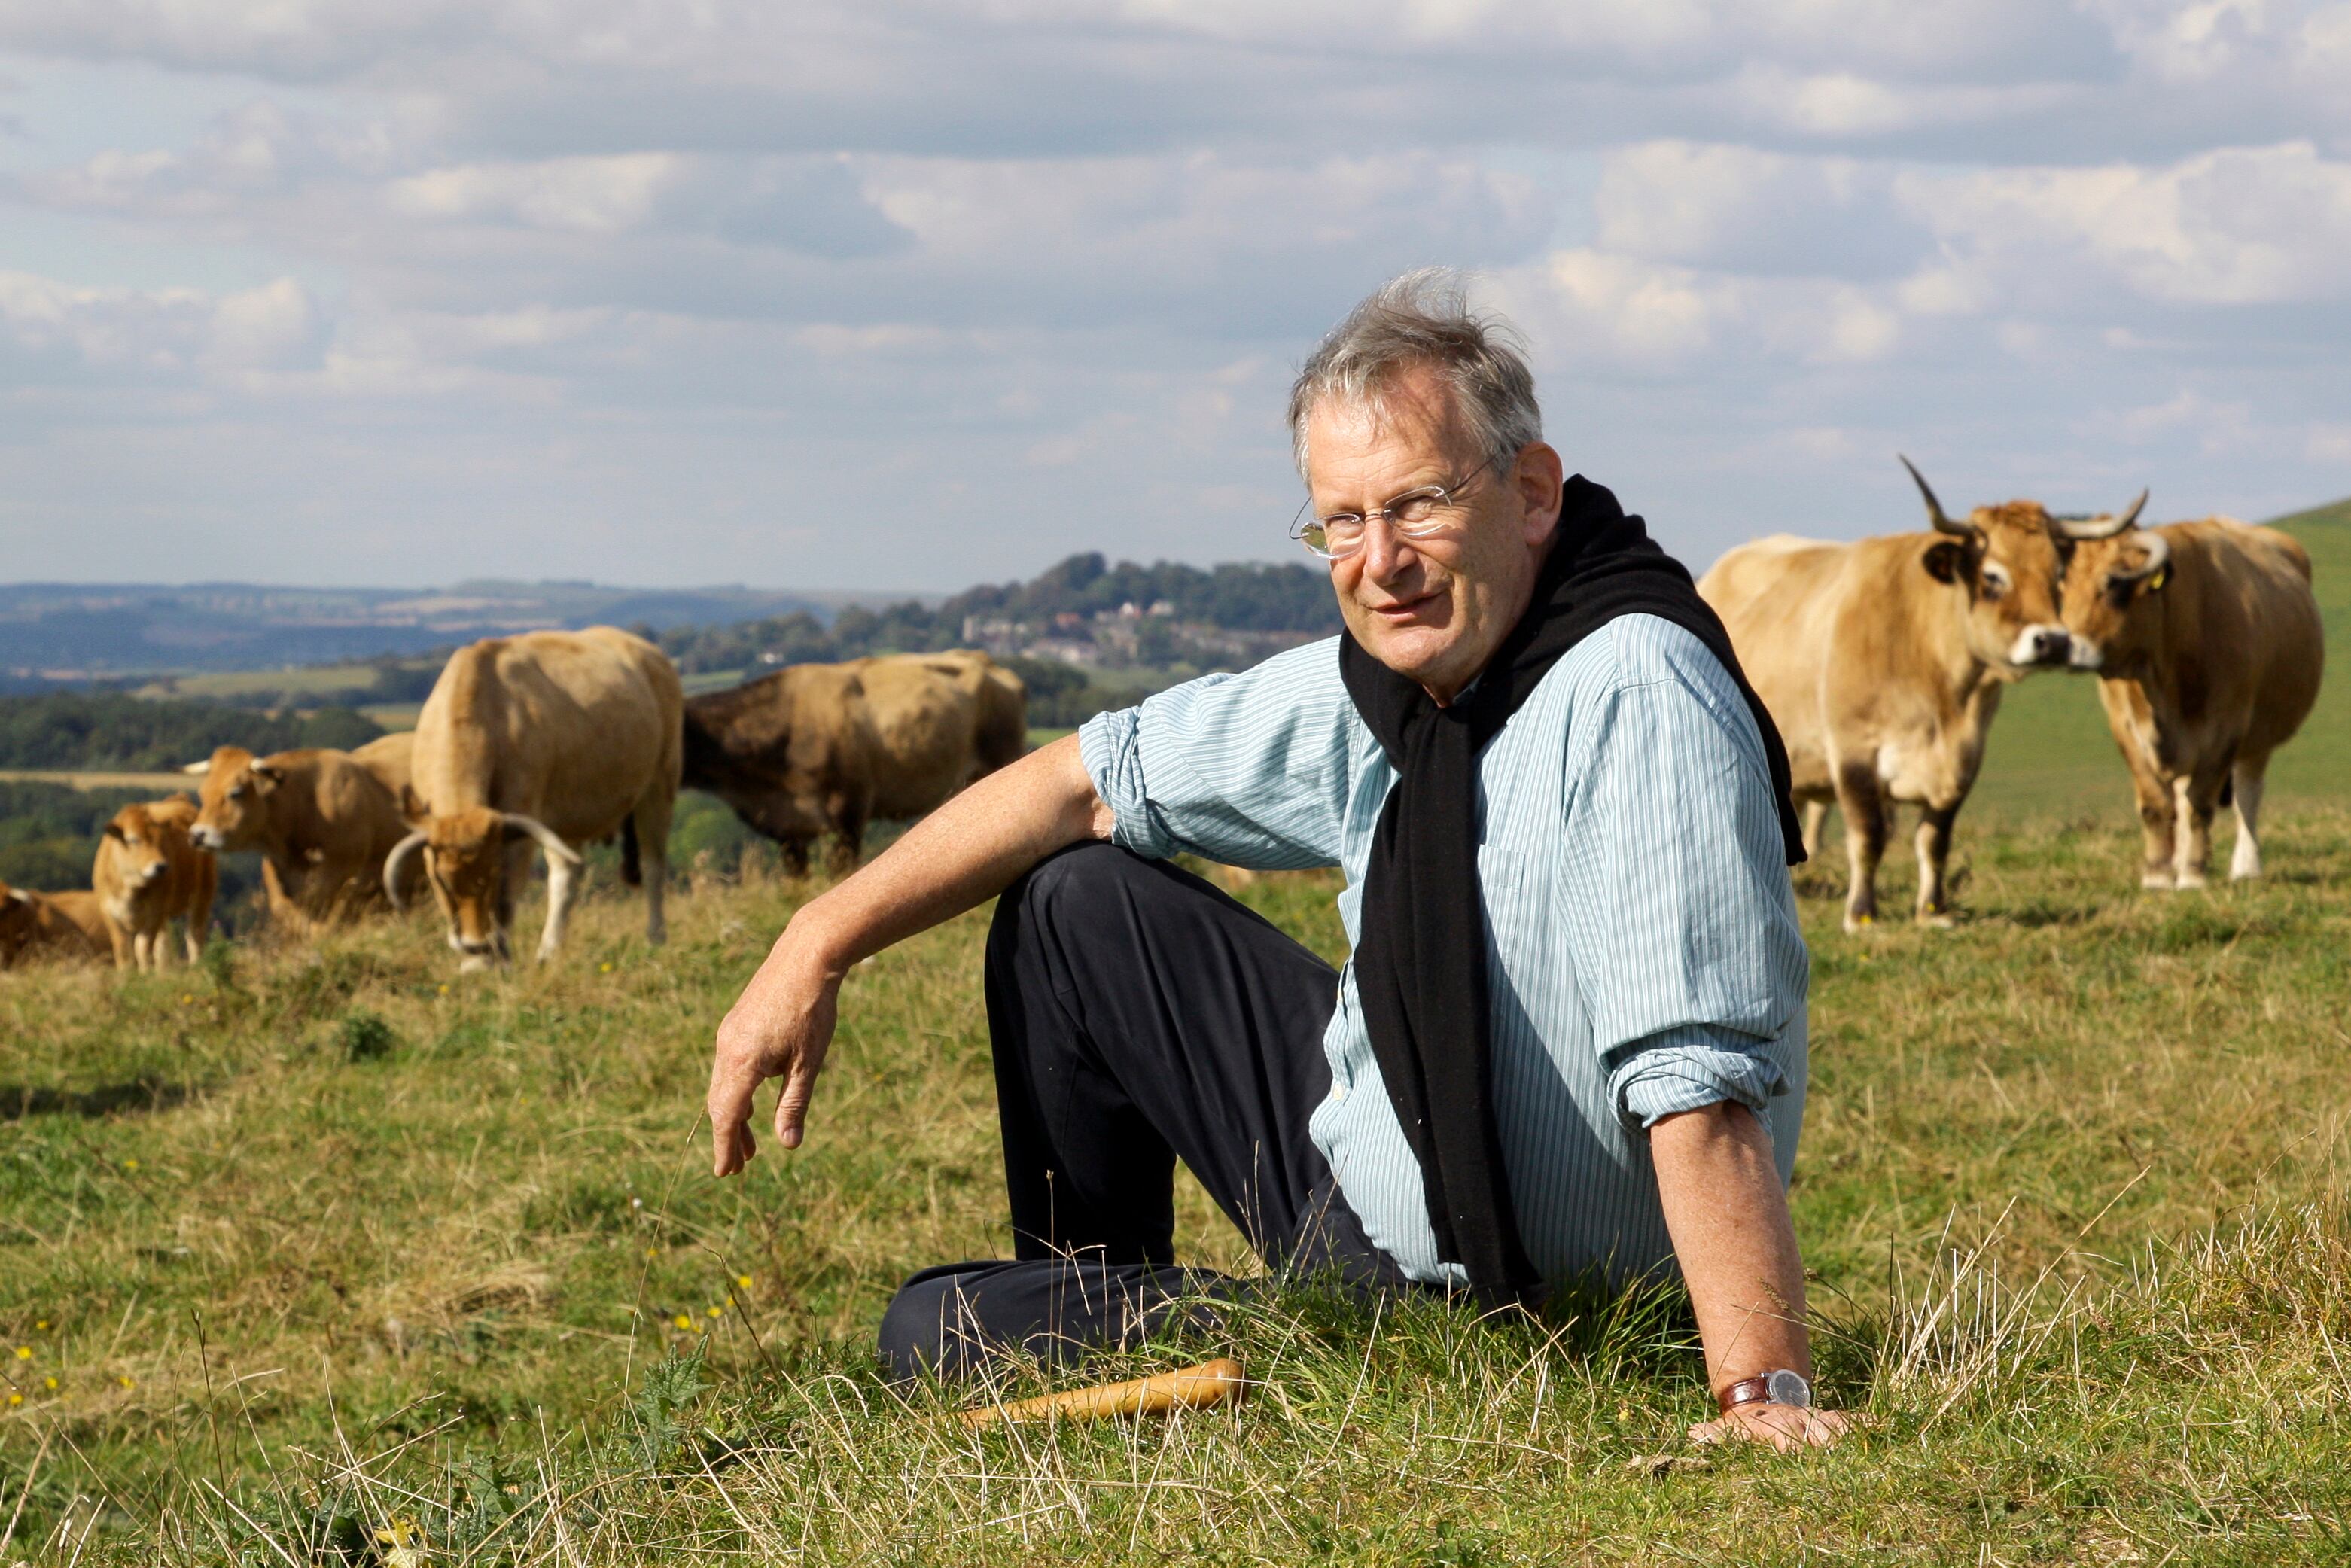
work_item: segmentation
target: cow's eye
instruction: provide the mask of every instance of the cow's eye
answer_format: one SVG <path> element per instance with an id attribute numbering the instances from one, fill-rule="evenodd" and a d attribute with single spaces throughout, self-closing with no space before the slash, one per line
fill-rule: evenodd
<path id="1" fill-rule="evenodd" d="M 1980 594 L 1987 601 L 1998 601 L 2008 591 L 2009 583 L 2005 578 L 1996 573 L 1987 572 L 1980 579 Z"/>
<path id="2" fill-rule="evenodd" d="M 248 793 L 249 786 L 240 783 L 231 789 L 228 793 L 230 799 L 240 799 Z"/>

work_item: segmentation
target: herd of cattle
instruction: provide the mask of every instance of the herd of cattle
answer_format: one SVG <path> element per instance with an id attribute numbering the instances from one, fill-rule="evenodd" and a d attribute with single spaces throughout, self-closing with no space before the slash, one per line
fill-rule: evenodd
<path id="1" fill-rule="evenodd" d="M 258 851 L 271 919 L 298 932 L 405 904 L 429 883 L 466 969 L 505 959 L 517 892 L 543 852 L 549 883 L 539 958 L 558 950 L 580 885 L 584 845 L 619 838 L 622 880 L 644 890 L 649 940 L 661 942 L 669 823 L 681 786 L 715 793 L 804 872 L 813 845 L 829 836 L 836 870 L 854 863 L 869 821 L 918 816 L 1025 749 L 1027 697 L 1019 679 L 981 653 L 963 651 L 801 665 L 688 701 L 671 663 L 647 642 L 610 627 L 485 640 L 453 654 L 409 733 L 350 752 L 307 748 L 259 758 L 232 746 L 193 766 L 202 794 L 125 808 L 105 829 L 88 892 L 45 894 L 0 887 L 0 966 L 34 948 L 161 967 L 175 920 L 193 960 L 209 924 L 217 852 Z M 2149 888 L 2204 885 L 2212 815 L 2233 800 L 2239 828 L 2230 874 L 2259 875 L 2258 814 L 2269 756 L 2298 729 L 2315 702 L 2325 650 L 2307 553 L 2285 534 L 2222 518 L 2140 528 L 2144 493 L 2121 514 L 2064 517 L 2021 500 L 1951 518 L 1913 467 L 1933 530 L 1835 544 L 1777 535 L 1732 549 L 1698 581 L 1786 741 L 1810 849 L 1830 804 L 1840 808 L 1849 852 L 1848 931 L 1876 918 L 1875 878 L 1897 804 L 1918 808 L 1919 920 L 1948 925 L 1945 871 L 1953 821 L 1973 785 L 2003 687 L 2040 669 L 2091 670 L 2137 791 Z"/>
<path id="2" fill-rule="evenodd" d="M 0 965 L 29 951 L 114 959 L 119 967 L 163 967 L 174 922 L 192 962 L 209 925 L 217 852 L 258 852 L 270 920 L 298 934 L 405 904 L 429 884 L 446 919 L 449 943 L 469 971 L 506 958 L 517 894 L 541 852 L 548 869 L 547 916 L 537 952 L 543 960 L 559 949 L 580 889 L 586 845 L 618 838 L 622 881 L 644 889 L 649 940 L 663 941 L 667 841 L 677 790 L 702 788 L 726 800 L 802 871 L 817 841 L 831 836 L 835 866 L 853 865 L 870 820 L 921 815 L 967 783 L 1019 756 L 1026 739 L 1026 689 L 984 653 L 958 651 L 791 667 L 731 690 L 686 700 L 674 665 L 650 643 L 613 628 L 486 639 L 454 653 L 423 706 L 413 732 L 385 737 L 354 752 L 309 747 L 263 757 L 229 746 L 186 770 L 201 777 L 200 795 L 124 808 L 103 830 L 89 891 L 42 893 L 0 887 Z"/>

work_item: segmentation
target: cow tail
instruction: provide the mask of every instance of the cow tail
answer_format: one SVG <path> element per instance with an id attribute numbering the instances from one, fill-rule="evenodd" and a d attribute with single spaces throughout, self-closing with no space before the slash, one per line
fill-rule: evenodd
<path id="1" fill-rule="evenodd" d="M 639 840 L 634 819 L 632 815 L 623 820 L 621 830 L 621 873 L 624 884 L 633 887 L 642 884 Z"/>

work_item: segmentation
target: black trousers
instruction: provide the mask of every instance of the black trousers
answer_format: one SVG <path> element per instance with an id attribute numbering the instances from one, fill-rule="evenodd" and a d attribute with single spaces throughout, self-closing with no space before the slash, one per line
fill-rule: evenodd
<path id="1" fill-rule="evenodd" d="M 1172 1175 L 1180 1157 L 1277 1277 L 1321 1276 L 1355 1292 L 1411 1288 L 1390 1259 L 1369 1243 L 1308 1134 L 1308 1118 L 1331 1088 L 1322 1040 L 1336 1001 L 1337 972 L 1269 923 L 1196 875 L 1106 844 L 1090 842 L 1045 860 L 1001 896 L 987 943 L 985 977 L 1016 1259 L 932 1268 L 906 1281 L 884 1313 L 881 1354 L 894 1373 L 967 1376 L 1007 1350 L 1062 1363 L 1134 1342 L 1177 1319 L 1205 1324 L 1249 1287 L 1227 1276 L 1174 1266 Z"/>

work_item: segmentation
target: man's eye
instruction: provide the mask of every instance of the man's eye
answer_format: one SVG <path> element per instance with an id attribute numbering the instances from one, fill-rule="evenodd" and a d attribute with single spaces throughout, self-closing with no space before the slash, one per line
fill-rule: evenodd
<path id="1" fill-rule="evenodd" d="M 1421 491 L 1397 497 L 1387 509 L 1394 521 L 1407 526 L 1424 523 L 1433 516 L 1439 500 L 1439 492 Z"/>
<path id="2" fill-rule="evenodd" d="M 1327 540 L 1335 543 L 1350 543 L 1361 536 L 1364 526 L 1362 516 L 1352 514 L 1339 514 L 1320 518 L 1322 529 Z"/>

